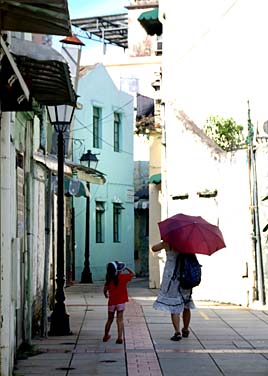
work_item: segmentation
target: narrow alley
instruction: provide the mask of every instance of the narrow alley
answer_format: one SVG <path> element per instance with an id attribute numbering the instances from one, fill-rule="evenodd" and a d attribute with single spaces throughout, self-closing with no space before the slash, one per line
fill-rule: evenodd
<path id="1" fill-rule="evenodd" d="M 111 338 L 106 344 L 102 342 L 103 333 L 107 312 L 106 301 L 102 294 L 102 283 L 90 285 L 76 284 L 66 290 L 68 308 L 72 335 L 61 337 L 35 338 L 33 342 L 38 354 L 18 361 L 15 367 L 14 375 L 20 376 L 25 375 L 81 375 L 99 375 L 158 376 L 163 375 L 168 376 L 180 374 L 187 376 L 198 374 L 200 376 L 268 375 L 268 315 L 267 311 L 247 309 L 237 306 L 200 302 L 196 302 L 197 309 L 192 311 L 191 332 L 189 338 L 184 338 L 178 342 L 172 342 L 169 338 L 173 333 L 169 315 L 153 310 L 152 305 L 158 290 L 148 289 L 148 281 L 141 279 L 135 279 L 129 286 L 130 301 L 127 305 L 124 319 L 125 327 L 125 340 L 123 345 L 116 344 L 116 323 L 112 325 Z"/>

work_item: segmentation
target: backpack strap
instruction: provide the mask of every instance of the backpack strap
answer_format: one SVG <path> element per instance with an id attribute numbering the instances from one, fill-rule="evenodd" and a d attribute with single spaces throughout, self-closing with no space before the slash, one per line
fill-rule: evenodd
<path id="1" fill-rule="evenodd" d="M 180 284 L 180 282 L 178 288 L 178 289 L 181 295 L 182 299 L 184 303 L 185 304 L 189 303 L 191 299 L 192 295 L 192 289 L 190 289 L 190 294 L 188 299 L 184 299 Z M 181 258 L 180 271 L 180 275 L 182 275 L 184 267 L 184 262 L 185 258 L 189 255 L 181 254 Z"/>
<path id="2" fill-rule="evenodd" d="M 189 303 L 191 299 L 192 295 L 192 289 L 191 287 L 190 291 L 191 289 L 190 294 L 188 299 L 184 299 L 181 289 L 181 286 L 179 285 L 178 289 L 181 294 L 182 299 L 184 303 L 185 304 Z"/>
<path id="3" fill-rule="evenodd" d="M 169 291 L 171 283 L 171 281 L 172 281 L 176 280 L 177 276 L 177 273 L 180 260 L 180 254 L 178 254 L 176 258 L 176 261 L 175 266 L 173 272 L 173 274 L 169 282 L 168 286 L 167 291 Z"/>

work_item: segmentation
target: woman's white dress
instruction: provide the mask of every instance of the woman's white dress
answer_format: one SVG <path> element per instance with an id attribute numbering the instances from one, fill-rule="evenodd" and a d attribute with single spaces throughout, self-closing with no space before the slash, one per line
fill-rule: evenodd
<path id="1" fill-rule="evenodd" d="M 172 278 L 174 275 L 174 271 L 176 264 L 176 260 L 179 252 L 170 251 L 166 251 L 166 261 L 163 273 L 163 276 L 159 294 L 156 300 L 153 305 L 155 309 L 170 313 L 180 313 L 184 311 L 184 307 L 192 309 L 196 307 L 195 306 L 191 296 L 191 289 L 182 289 L 179 284 L 178 276 L 179 270 L 179 264 L 177 270 L 178 270 L 176 278 Z"/>

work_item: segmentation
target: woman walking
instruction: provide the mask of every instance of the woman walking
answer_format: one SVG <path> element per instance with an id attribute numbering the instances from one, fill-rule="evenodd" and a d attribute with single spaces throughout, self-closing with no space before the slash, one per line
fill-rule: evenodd
<path id="1" fill-rule="evenodd" d="M 191 296 L 192 289 L 185 289 L 181 288 L 178 276 L 180 269 L 180 254 L 171 249 L 168 243 L 162 241 L 156 244 L 152 248 L 152 252 L 158 252 L 165 248 L 166 252 L 166 261 L 164 269 L 162 281 L 159 294 L 153 305 L 154 308 L 171 314 L 171 321 L 173 325 L 175 333 L 170 339 L 173 341 L 178 341 L 182 339 L 182 337 L 188 337 L 190 332 L 189 327 L 191 316 L 191 309 L 195 308 L 195 306 Z M 183 326 L 182 330 L 180 332 L 180 314 L 182 314 Z"/>
<path id="2" fill-rule="evenodd" d="M 105 297 L 108 298 L 108 318 L 105 327 L 105 331 L 103 339 L 103 342 L 107 342 L 111 337 L 109 333 L 116 311 L 116 317 L 118 336 L 116 342 L 118 344 L 123 344 L 123 315 L 125 308 L 125 303 L 128 302 L 128 296 L 127 283 L 135 276 L 135 272 L 133 271 L 123 263 L 115 261 L 107 264 L 106 281 L 103 290 Z M 123 270 L 128 273 L 122 273 Z"/>

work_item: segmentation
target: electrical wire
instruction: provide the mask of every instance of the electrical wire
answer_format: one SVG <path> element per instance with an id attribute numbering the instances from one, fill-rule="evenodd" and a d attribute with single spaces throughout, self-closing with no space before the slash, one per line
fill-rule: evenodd
<path id="1" fill-rule="evenodd" d="M 73 132 L 80 130 L 88 130 L 90 134 L 93 134 L 93 132 L 91 128 L 89 128 L 93 126 L 93 122 L 87 125 L 85 124 L 75 116 L 75 121 L 77 121 L 83 127 L 79 128 L 73 129 L 72 133 Z M 104 139 L 105 138 L 100 137 L 100 140 L 105 144 L 111 147 L 112 148 L 114 148 L 114 145 Z M 109 118 L 112 116 L 114 116 L 114 112 L 112 112 L 101 118 L 100 119 L 101 122 L 104 122 L 102 121 Z M 117 108 L 120 110 L 124 108 L 128 105 L 134 100 L 132 98 L 131 100 L 127 102 L 123 105 Z M 123 150 L 121 148 L 120 152 L 129 155 L 133 156 L 133 153 L 127 152 L 129 151 Z"/>
<path id="2" fill-rule="evenodd" d="M 117 112 L 115 111 L 112 112 L 101 118 L 100 119 L 101 122 L 106 119 L 111 117 L 114 116 L 114 112 Z M 118 110 L 124 109 L 125 107 L 133 101 L 133 99 L 131 99 L 131 100 L 127 102 L 123 105 L 119 107 L 118 106 Z M 91 123 L 87 126 L 88 125 L 84 125 L 82 128 L 74 129 L 73 128 L 73 132 L 80 130 L 81 130 L 88 127 L 93 125 L 93 122 Z M 78 120 L 79 121 L 77 117 L 75 115 L 75 120 Z M 83 123 L 81 122 L 80 122 L 81 124 Z"/>

